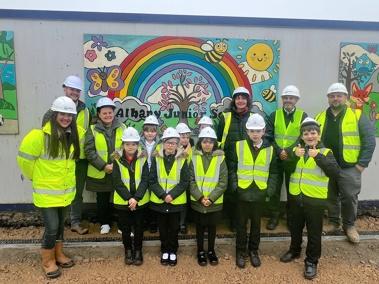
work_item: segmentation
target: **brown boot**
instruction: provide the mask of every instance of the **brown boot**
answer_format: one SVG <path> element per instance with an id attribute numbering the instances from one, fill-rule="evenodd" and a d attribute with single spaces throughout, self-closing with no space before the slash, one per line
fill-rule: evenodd
<path id="1" fill-rule="evenodd" d="M 69 268 L 73 266 L 74 265 L 74 261 L 63 254 L 63 243 L 61 240 L 60 242 L 56 242 L 55 251 L 55 257 L 57 264 L 63 268 Z"/>
<path id="2" fill-rule="evenodd" d="M 55 278 L 59 276 L 60 274 L 60 272 L 58 266 L 56 265 L 55 254 L 55 248 L 51 249 L 47 249 L 41 248 L 41 252 L 43 263 L 43 267 L 47 278 Z"/>

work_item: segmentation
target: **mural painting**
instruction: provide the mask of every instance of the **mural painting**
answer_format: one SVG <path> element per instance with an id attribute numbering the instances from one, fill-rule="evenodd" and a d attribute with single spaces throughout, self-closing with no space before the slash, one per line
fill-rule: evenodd
<path id="1" fill-rule="evenodd" d="M 372 126 L 376 136 L 379 136 L 378 130 L 379 124 L 379 110 L 378 106 L 379 102 L 379 62 L 378 43 L 354 43 L 342 42 L 341 45 L 339 74 L 339 81 L 345 84 L 347 88 L 349 96 L 347 104 L 350 107 L 354 109 L 359 109 L 365 112 Z"/>
<path id="2" fill-rule="evenodd" d="M 15 56 L 14 51 L 14 35 L 12 31 L 0 31 L 0 134 L 17 134 L 19 130 L 18 129 L 18 115 L 17 104 L 16 85 L 15 64 L 14 60 Z"/>
<path id="3" fill-rule="evenodd" d="M 164 37 L 117 35 L 102 35 L 84 34 L 84 64 L 86 92 L 86 103 L 95 115 L 95 105 L 100 97 L 107 96 L 115 101 L 116 107 L 116 115 L 121 122 L 140 129 L 146 116 L 153 114 L 159 119 L 162 131 L 169 126 L 175 127 L 179 122 L 184 122 L 197 134 L 196 123 L 203 115 L 211 116 L 217 129 L 218 118 L 222 111 L 229 106 L 234 89 L 240 86 L 244 86 L 252 93 L 254 105 L 253 111 L 258 112 L 265 116 L 277 109 L 276 91 L 278 86 L 280 42 L 275 40 L 228 39 L 181 37 Z"/>

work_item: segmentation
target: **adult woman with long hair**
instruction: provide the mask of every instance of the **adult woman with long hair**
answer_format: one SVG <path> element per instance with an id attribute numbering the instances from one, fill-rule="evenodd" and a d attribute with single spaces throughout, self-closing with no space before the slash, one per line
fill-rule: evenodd
<path id="1" fill-rule="evenodd" d="M 74 262 L 63 254 L 63 239 L 65 219 L 70 205 L 75 196 L 75 161 L 83 157 L 79 141 L 84 139 L 85 131 L 82 127 L 76 125 L 76 107 L 73 101 L 69 98 L 63 96 L 56 99 L 53 103 L 51 109 L 53 113 L 46 124 L 42 129 L 35 129 L 28 133 L 22 141 L 17 159 L 19 166 L 26 177 L 32 181 L 33 185 L 33 199 L 35 206 L 40 209 L 45 225 L 45 230 L 43 235 L 41 252 L 43 261 L 43 266 L 46 277 L 51 278 L 59 277 L 60 273 L 57 264 L 65 269 L 73 266 Z"/>

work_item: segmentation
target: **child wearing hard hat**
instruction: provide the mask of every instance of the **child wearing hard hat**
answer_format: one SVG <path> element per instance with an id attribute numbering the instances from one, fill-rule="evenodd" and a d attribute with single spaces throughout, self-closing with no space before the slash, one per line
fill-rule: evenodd
<path id="1" fill-rule="evenodd" d="M 228 189 L 234 192 L 237 199 L 236 218 L 237 225 L 236 244 L 236 264 L 238 268 L 245 268 L 245 256 L 246 246 L 248 246 L 250 261 L 253 267 L 259 267 L 261 263 L 258 253 L 260 238 L 261 220 L 262 212 L 266 205 L 266 200 L 274 194 L 278 177 L 276 161 L 273 148 L 268 140 L 263 136 L 265 132 L 265 122 L 262 116 L 258 114 L 254 114 L 248 118 L 246 125 L 246 131 L 249 139 L 238 141 L 228 157 L 229 184 Z M 246 226 L 248 219 L 251 219 L 249 239 L 247 237 L 247 230 Z"/>
<path id="2" fill-rule="evenodd" d="M 200 120 L 199 120 L 197 124 L 199 129 L 199 133 L 206 127 L 212 127 L 213 129 L 213 123 L 211 119 L 207 116 L 202 116 Z"/>
<path id="3" fill-rule="evenodd" d="M 221 212 L 223 205 L 223 195 L 227 187 L 227 169 L 223 150 L 218 150 L 217 136 L 214 130 L 210 127 L 206 127 L 200 132 L 198 141 L 195 148 L 194 155 L 189 167 L 190 173 L 190 183 L 191 205 L 194 212 L 194 219 L 196 226 L 197 254 L 198 263 L 201 267 L 207 265 L 207 255 L 210 265 L 218 265 L 218 259 L 215 252 L 216 226 L 221 218 Z M 204 248 L 204 235 L 206 228 L 208 233 L 208 249 L 206 254 Z"/>
<path id="4" fill-rule="evenodd" d="M 289 191 L 289 198 L 292 220 L 290 249 L 279 259 L 283 262 L 289 262 L 296 258 L 299 258 L 301 253 L 302 235 L 304 227 L 306 224 L 308 241 L 306 251 L 304 279 L 314 279 L 317 275 L 317 267 L 318 261 L 321 255 L 321 240 L 323 224 L 323 216 L 328 194 L 328 186 L 329 178 L 337 178 L 339 174 L 340 168 L 331 150 L 324 147 L 323 143 L 319 141 L 320 135 L 320 124 L 315 120 L 308 117 L 303 120 L 300 127 L 301 138 L 300 142 L 289 155 L 288 160 L 288 166 L 291 173 Z"/>
<path id="5" fill-rule="evenodd" d="M 141 138 L 139 142 L 140 148 L 147 151 L 147 155 L 148 166 L 150 170 L 151 164 L 151 158 L 152 154 L 156 149 L 159 150 L 161 146 L 160 145 L 161 142 L 158 131 L 159 121 L 154 115 L 149 115 L 151 116 L 146 117 L 145 122 L 144 120 L 142 131 Z M 157 233 L 157 223 L 155 215 L 149 208 L 146 208 L 145 213 L 144 221 L 145 227 L 149 229 L 150 233 Z"/>
<path id="6" fill-rule="evenodd" d="M 150 208 L 156 212 L 158 226 L 161 244 L 161 264 L 173 266 L 177 265 L 177 252 L 179 245 L 178 238 L 180 218 L 180 213 L 186 205 L 187 201 L 186 191 L 189 182 L 189 178 L 187 160 L 188 154 L 182 150 L 178 149 L 180 136 L 178 132 L 173 127 L 168 127 L 164 132 L 162 138 L 162 149 L 154 152 L 149 177 L 149 188 L 151 192 L 150 201 Z"/>
<path id="7" fill-rule="evenodd" d="M 187 162 L 189 163 L 191 161 L 193 154 L 192 147 L 194 143 L 193 139 L 189 136 L 191 136 L 191 131 L 189 127 L 184 123 L 180 123 L 175 127 L 178 132 L 180 136 L 179 148 L 183 151 L 187 152 L 188 154 Z M 186 208 L 181 212 L 180 227 L 180 232 L 183 234 L 187 234 L 188 232 L 187 226 L 185 222 L 189 208 L 188 209 L 189 203 L 188 201 Z M 189 198 L 189 190 L 187 190 L 187 198 Z"/>
<path id="8" fill-rule="evenodd" d="M 70 259 L 63 254 L 63 240 L 65 221 L 70 205 L 75 196 L 75 161 L 80 158 L 84 159 L 84 151 L 80 141 L 84 139 L 85 131 L 81 126 L 77 126 L 75 118 L 77 113 L 75 104 L 69 97 L 63 96 L 56 99 L 53 103 L 51 108 L 52 114 L 42 128 L 33 130 L 26 135 L 23 140 L 20 147 L 17 159 L 18 164 L 24 175 L 33 182 L 33 197 L 34 205 L 40 209 L 45 225 L 45 230 L 42 239 L 41 251 L 44 271 L 47 278 L 54 278 L 60 276 L 60 271 L 57 265 L 63 268 L 69 268 L 74 265 L 74 261 Z"/>
<path id="9" fill-rule="evenodd" d="M 113 198 L 114 207 L 118 210 L 118 227 L 122 233 L 122 239 L 125 251 L 125 263 L 128 265 L 141 265 L 143 262 L 142 249 L 144 208 L 148 206 L 149 200 L 148 184 L 149 170 L 147 160 L 147 154 L 146 150 L 139 150 L 138 145 L 140 138 L 138 131 L 134 127 L 130 127 L 123 131 L 122 139 L 122 150 L 116 151 L 111 155 L 113 162 L 113 176 L 115 191 Z M 132 227 L 134 228 L 134 238 L 131 237 Z"/>

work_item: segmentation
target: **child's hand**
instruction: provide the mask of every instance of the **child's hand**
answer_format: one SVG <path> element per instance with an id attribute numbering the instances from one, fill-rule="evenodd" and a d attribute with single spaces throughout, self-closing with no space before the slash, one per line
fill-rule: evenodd
<path id="1" fill-rule="evenodd" d="M 171 203 L 173 199 L 170 195 L 167 195 L 164 200 L 166 203 Z"/>
<path id="2" fill-rule="evenodd" d="M 129 202 L 129 209 L 132 211 L 134 211 L 136 208 L 138 202 L 133 198 L 130 198 L 128 204 Z"/>
<path id="3" fill-rule="evenodd" d="M 318 152 L 315 145 L 314 144 L 313 148 L 310 148 L 308 152 L 309 156 L 313 158 L 318 154 Z"/>
<path id="4" fill-rule="evenodd" d="M 295 152 L 296 156 L 300 157 L 304 156 L 305 152 L 305 149 L 300 146 L 302 145 L 298 144 L 298 147 L 297 147 Z"/>

